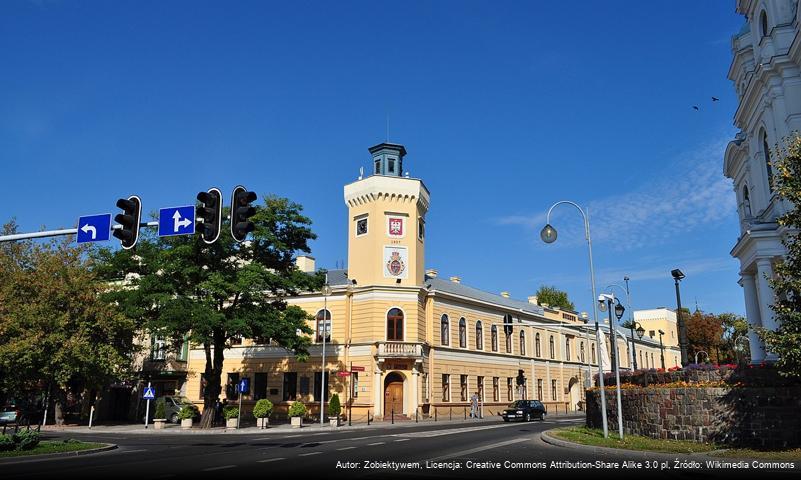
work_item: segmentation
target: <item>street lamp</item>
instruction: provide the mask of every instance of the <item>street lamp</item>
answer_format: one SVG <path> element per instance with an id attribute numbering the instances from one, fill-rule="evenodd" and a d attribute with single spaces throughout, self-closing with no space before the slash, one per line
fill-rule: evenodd
<path id="1" fill-rule="evenodd" d="M 660 352 L 662 368 L 663 370 L 665 369 L 664 350 L 662 339 L 662 335 L 663 336 L 665 332 L 662 329 L 658 330 L 659 335 L 660 347 Z"/>
<path id="2" fill-rule="evenodd" d="M 324 407 L 326 396 L 325 388 L 326 378 L 325 348 L 329 325 L 329 314 L 327 308 L 327 297 L 332 294 L 332 290 L 328 282 L 328 277 L 326 272 L 325 284 L 322 287 L 321 292 L 324 298 L 323 321 L 322 344 L 322 357 L 320 395 L 320 419 L 321 427 L 324 423 Z"/>
<path id="3" fill-rule="evenodd" d="M 677 302 L 677 316 L 679 331 L 679 339 L 681 355 L 682 366 L 687 368 L 688 362 L 688 342 L 686 326 L 683 317 L 681 304 L 679 283 L 685 276 L 678 268 L 671 271 L 672 278 L 674 278 Z"/>
<path id="4" fill-rule="evenodd" d="M 592 298 L 593 314 L 595 325 L 597 345 L 600 347 L 601 337 L 597 311 L 595 307 L 596 295 L 596 291 L 589 220 L 589 208 L 586 212 L 577 204 L 570 201 L 559 201 L 552 205 L 549 209 L 546 216 L 546 224 L 540 233 L 541 239 L 546 243 L 550 244 L 556 241 L 557 237 L 557 231 L 550 223 L 550 215 L 554 208 L 562 204 L 572 205 L 581 213 L 584 223 L 585 233 L 585 237 L 588 247 L 588 257 L 589 261 Z M 608 437 L 608 430 L 606 406 L 606 397 L 605 393 L 602 362 L 598 361 L 600 391 L 602 420 L 604 437 Z M 590 368 L 590 357 L 588 354 L 587 359 L 587 375 L 588 381 L 591 377 Z M 587 332 L 587 342 L 589 347 L 589 335 Z"/>
<path id="5" fill-rule="evenodd" d="M 707 361 L 709 361 L 709 354 L 705 351 L 701 350 L 695 353 L 695 364 L 698 364 L 698 356 L 701 352 L 702 353 L 706 356 Z"/>
<path id="6" fill-rule="evenodd" d="M 614 370 L 616 378 L 616 396 L 619 437 L 622 441 L 624 435 L 623 434 L 622 405 L 620 386 L 619 367 L 617 347 L 617 334 L 616 323 L 612 317 L 613 311 L 618 321 L 622 318 L 625 309 L 619 301 L 613 294 L 601 294 L 598 298 L 599 305 L 598 306 L 601 311 L 606 311 L 608 308 L 609 316 L 609 321 L 611 346 L 610 351 L 612 367 Z"/>

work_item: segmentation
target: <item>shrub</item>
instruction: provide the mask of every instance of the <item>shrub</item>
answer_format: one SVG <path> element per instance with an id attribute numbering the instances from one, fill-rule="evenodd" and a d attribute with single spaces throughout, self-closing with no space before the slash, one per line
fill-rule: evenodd
<path id="1" fill-rule="evenodd" d="M 223 411 L 223 415 L 226 420 L 230 419 L 234 419 L 239 417 L 239 410 L 237 406 L 226 406 Z"/>
<path id="2" fill-rule="evenodd" d="M 287 414 L 291 417 L 302 417 L 306 415 L 307 410 L 304 404 L 300 401 L 296 401 L 291 404 Z"/>
<path id="3" fill-rule="evenodd" d="M 17 447 L 11 435 L 0 434 L 0 451 L 8 451 L 13 450 Z"/>
<path id="4" fill-rule="evenodd" d="M 334 417 L 338 417 L 341 412 L 341 406 L 338 394 L 334 394 L 331 399 L 328 406 L 328 412 L 329 416 Z"/>
<path id="5" fill-rule="evenodd" d="M 198 408 L 193 404 L 184 404 L 181 408 L 178 414 L 178 418 L 181 420 L 192 419 L 196 417 L 199 413 Z"/>
<path id="6" fill-rule="evenodd" d="M 164 397 L 160 397 L 162 398 L 157 399 L 155 403 L 154 419 L 166 419 L 166 401 Z"/>
<path id="7" fill-rule="evenodd" d="M 18 432 L 13 435 L 13 440 L 16 444 L 16 448 L 19 450 L 30 450 L 36 447 L 39 443 L 40 439 L 39 432 L 30 429 L 28 430 L 22 430 Z"/>
<path id="8" fill-rule="evenodd" d="M 268 418 L 271 414 L 273 409 L 273 405 L 271 401 L 267 399 L 261 399 L 256 402 L 253 410 L 253 414 L 255 418 Z"/>

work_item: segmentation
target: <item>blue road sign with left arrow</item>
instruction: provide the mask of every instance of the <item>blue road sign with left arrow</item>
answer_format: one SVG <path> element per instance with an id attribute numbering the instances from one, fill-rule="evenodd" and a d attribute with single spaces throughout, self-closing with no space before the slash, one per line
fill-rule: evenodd
<path id="1" fill-rule="evenodd" d="M 189 205 L 187 206 L 164 208 L 160 209 L 159 215 L 158 236 L 187 235 L 195 234 L 195 205 Z"/>
<path id="2" fill-rule="evenodd" d="M 151 387 L 146 387 L 144 390 L 143 395 L 143 399 L 150 400 L 154 399 L 155 397 L 155 393 L 153 388 Z"/>
<path id="3" fill-rule="evenodd" d="M 101 214 L 97 215 L 84 216 L 80 217 L 78 222 L 77 243 L 88 243 L 93 242 L 106 241 L 110 239 L 111 214 Z"/>

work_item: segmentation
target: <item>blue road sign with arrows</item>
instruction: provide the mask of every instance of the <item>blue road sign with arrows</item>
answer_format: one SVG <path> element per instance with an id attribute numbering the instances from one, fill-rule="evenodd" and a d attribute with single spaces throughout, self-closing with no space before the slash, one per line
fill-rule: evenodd
<path id="1" fill-rule="evenodd" d="M 239 393 L 243 393 L 245 394 L 249 393 L 249 378 L 242 378 L 239 383 Z"/>
<path id="2" fill-rule="evenodd" d="M 150 400 L 154 399 L 155 395 L 154 388 L 150 387 L 145 387 L 143 395 L 143 399 Z"/>
<path id="3" fill-rule="evenodd" d="M 159 215 L 158 236 L 187 235 L 195 234 L 195 205 L 189 205 L 183 206 L 160 209 Z"/>
<path id="4" fill-rule="evenodd" d="M 111 214 L 101 214 L 97 215 L 84 216 L 80 217 L 78 222 L 77 243 L 88 243 L 93 242 L 106 241 L 110 238 Z"/>

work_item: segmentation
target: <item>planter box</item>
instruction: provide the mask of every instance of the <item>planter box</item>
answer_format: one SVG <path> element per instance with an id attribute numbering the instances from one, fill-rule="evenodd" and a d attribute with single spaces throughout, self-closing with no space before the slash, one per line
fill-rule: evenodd
<path id="1" fill-rule="evenodd" d="M 269 424 L 269 418 L 258 418 L 256 419 L 257 423 L 257 427 L 262 429 L 267 428 L 268 428 Z"/>
<path id="2" fill-rule="evenodd" d="M 164 429 L 166 423 L 166 419 L 154 419 L 153 421 L 154 429 Z"/>
<path id="3" fill-rule="evenodd" d="M 339 426 L 339 418 L 337 417 L 335 418 L 331 418 L 330 421 L 330 425 L 335 428 Z"/>
<path id="4" fill-rule="evenodd" d="M 291 417 L 291 422 L 292 428 L 301 428 L 302 426 L 302 417 Z"/>
<path id="5" fill-rule="evenodd" d="M 226 420 L 226 428 L 237 428 L 238 418 L 231 418 Z"/>
<path id="6" fill-rule="evenodd" d="M 191 419 L 182 419 L 181 422 L 181 428 L 184 429 L 191 429 L 193 425 L 193 419 L 189 418 Z"/>

